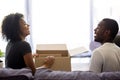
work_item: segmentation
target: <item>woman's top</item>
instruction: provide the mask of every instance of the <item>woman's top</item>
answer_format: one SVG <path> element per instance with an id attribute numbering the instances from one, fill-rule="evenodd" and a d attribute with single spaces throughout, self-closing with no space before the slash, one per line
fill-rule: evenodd
<path id="1" fill-rule="evenodd" d="M 24 41 L 19 41 L 15 42 L 8 42 L 6 49 L 5 58 L 5 67 L 8 68 L 19 69 L 27 67 L 24 60 L 24 55 L 29 54 L 27 53 L 31 53 L 31 48 L 28 42 Z"/>

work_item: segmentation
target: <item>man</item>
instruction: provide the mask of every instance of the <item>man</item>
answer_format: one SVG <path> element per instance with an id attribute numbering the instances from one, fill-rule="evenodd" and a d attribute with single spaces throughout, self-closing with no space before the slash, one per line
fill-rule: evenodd
<path id="1" fill-rule="evenodd" d="M 91 58 L 90 68 L 89 70 L 91 71 L 100 73 L 101 72 L 116 71 L 120 71 L 120 48 L 116 45 L 113 43 L 113 41 L 118 32 L 119 28 L 118 24 L 115 20 L 107 18 L 104 19 L 99 23 L 97 28 L 93 31 L 95 31 L 95 37 L 94 35 L 95 41 L 96 41 L 101 43 L 102 45 L 94 50 Z"/>

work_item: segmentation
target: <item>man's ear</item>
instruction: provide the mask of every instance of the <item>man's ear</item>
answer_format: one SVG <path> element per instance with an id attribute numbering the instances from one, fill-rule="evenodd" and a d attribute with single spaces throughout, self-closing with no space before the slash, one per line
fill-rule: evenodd
<path id="1" fill-rule="evenodd" d="M 110 30 L 106 30 L 105 33 L 105 35 L 110 35 Z"/>

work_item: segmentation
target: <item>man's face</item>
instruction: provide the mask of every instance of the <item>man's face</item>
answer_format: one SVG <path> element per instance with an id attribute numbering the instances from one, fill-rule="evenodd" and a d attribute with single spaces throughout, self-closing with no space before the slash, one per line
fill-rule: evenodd
<path id="1" fill-rule="evenodd" d="M 103 21 L 101 21 L 98 25 L 96 29 L 93 31 L 95 31 L 94 35 L 95 33 L 94 38 L 94 40 L 98 42 L 103 43 L 104 39 L 105 41 L 105 35 L 104 37 L 105 31 L 105 25 L 104 27 L 105 22 Z"/>

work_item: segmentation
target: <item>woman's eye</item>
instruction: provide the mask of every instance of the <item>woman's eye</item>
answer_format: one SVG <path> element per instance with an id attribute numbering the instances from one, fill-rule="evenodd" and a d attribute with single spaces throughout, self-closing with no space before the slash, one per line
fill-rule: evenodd
<path id="1" fill-rule="evenodd" d="M 24 25 L 27 27 L 27 24 Z"/>
<path id="2" fill-rule="evenodd" d="M 24 25 L 27 25 L 25 22 Z"/>

